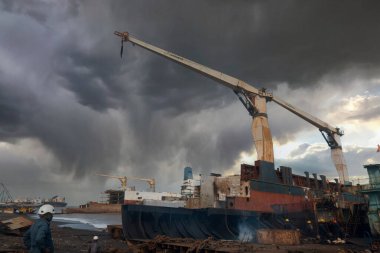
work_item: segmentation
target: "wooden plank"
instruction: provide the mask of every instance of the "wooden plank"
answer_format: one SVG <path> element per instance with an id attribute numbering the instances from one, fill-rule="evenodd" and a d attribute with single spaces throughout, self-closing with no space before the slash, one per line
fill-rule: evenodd
<path id="1" fill-rule="evenodd" d="M 22 216 L 15 218 L 1 221 L 1 223 L 2 223 L 11 230 L 17 230 L 15 229 L 25 228 L 30 226 L 34 223 L 32 221 Z"/>

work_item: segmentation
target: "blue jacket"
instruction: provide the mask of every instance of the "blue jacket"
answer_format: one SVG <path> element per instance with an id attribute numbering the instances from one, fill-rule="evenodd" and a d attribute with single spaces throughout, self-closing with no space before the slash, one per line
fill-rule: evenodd
<path id="1" fill-rule="evenodd" d="M 47 249 L 51 250 L 48 252 L 53 253 L 54 251 L 54 247 L 51 234 L 50 227 L 50 223 L 45 219 L 43 218 L 39 218 L 24 235 L 24 243 L 25 245 L 28 249 L 30 253 L 42 253 Z"/>

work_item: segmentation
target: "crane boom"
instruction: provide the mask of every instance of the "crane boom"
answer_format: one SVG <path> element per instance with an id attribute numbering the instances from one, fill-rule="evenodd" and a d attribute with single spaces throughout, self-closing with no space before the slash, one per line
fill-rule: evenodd
<path id="1" fill-rule="evenodd" d="M 95 174 L 99 176 L 106 177 L 110 178 L 117 179 L 120 181 L 122 190 L 125 191 L 126 191 L 127 187 L 127 180 L 128 180 L 126 176 L 122 177 L 124 176 L 115 176 L 103 174 L 95 173 Z"/>
<path id="2" fill-rule="evenodd" d="M 155 193 L 155 179 L 153 178 L 154 179 L 150 179 L 135 177 L 129 177 L 129 179 L 131 179 L 143 181 L 147 182 L 149 186 L 153 193 L 154 191 Z"/>
<path id="3" fill-rule="evenodd" d="M 121 179 L 125 177 L 119 176 L 115 176 L 103 174 L 96 173 L 96 175 L 106 177 L 118 179 Z"/>
<path id="4" fill-rule="evenodd" d="M 322 130 L 329 131 L 339 133 L 339 131 L 335 128 L 331 126 L 327 123 L 315 117 L 310 114 L 299 109 L 281 99 L 277 97 L 273 97 L 272 100 L 273 101 L 288 110 L 292 112 L 301 118 L 313 125 L 319 129 L 324 129 Z"/>
<path id="5" fill-rule="evenodd" d="M 186 67 L 214 80 L 231 89 L 237 94 L 240 100 L 249 112 L 253 119 L 251 128 L 253 137 L 258 155 L 258 160 L 262 160 L 274 163 L 273 150 L 273 144 L 266 112 L 266 101 L 273 101 L 318 128 L 331 149 L 332 159 L 338 172 L 341 184 L 348 181 L 348 177 L 347 168 L 341 147 L 340 138 L 344 133 L 338 129 L 331 126 L 325 122 L 295 107 L 279 98 L 275 97 L 264 89 L 258 89 L 241 80 L 205 66 L 168 51 L 162 49 L 137 39 L 132 36 L 127 32 L 121 32 L 115 31 L 114 34 L 122 38 L 122 43 L 130 41 L 133 45 L 137 45 L 152 52 Z"/>
<path id="6" fill-rule="evenodd" d="M 229 88 L 234 89 L 242 89 L 246 91 L 251 93 L 269 97 L 273 96 L 269 93 L 266 93 L 234 77 L 228 75 L 195 62 L 170 52 L 149 44 L 131 36 L 128 32 L 119 32 L 115 31 L 114 34 L 121 37 L 123 41 L 130 41 L 133 45 L 137 45 L 152 52 L 184 66 L 185 67 L 191 69 L 204 75 L 216 81 Z"/>
<path id="7" fill-rule="evenodd" d="M 121 188 L 125 191 L 127 188 L 127 180 L 138 180 L 147 182 L 150 188 L 154 193 L 155 191 L 155 179 L 150 179 L 134 177 L 118 176 L 108 175 L 106 174 L 94 173 L 99 176 L 106 177 L 110 178 L 117 179 L 119 180 L 121 184 Z"/>
<path id="8" fill-rule="evenodd" d="M 122 38 L 122 42 L 130 42 L 134 45 L 137 45 L 152 52 L 186 67 L 214 80 L 231 89 L 237 94 L 240 100 L 248 110 L 253 119 L 251 129 L 258 156 L 258 160 L 262 160 L 274 163 L 273 147 L 272 136 L 270 132 L 269 124 L 266 112 L 266 101 L 272 97 L 272 94 L 265 92 L 265 89 L 258 89 L 238 79 L 202 65 L 168 51 L 164 50 L 132 37 L 128 32 L 119 32 L 115 31 L 114 34 Z"/>

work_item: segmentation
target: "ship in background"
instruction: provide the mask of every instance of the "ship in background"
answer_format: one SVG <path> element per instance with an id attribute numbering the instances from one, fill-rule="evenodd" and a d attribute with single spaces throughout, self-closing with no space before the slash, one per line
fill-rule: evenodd
<path id="1" fill-rule="evenodd" d="M 81 205 L 78 207 L 71 207 L 63 209 L 63 213 L 121 213 L 121 206 L 126 203 L 134 205 L 140 205 L 161 206 L 163 201 L 168 205 L 175 207 L 184 206 L 184 201 L 181 201 L 182 195 L 178 193 L 166 192 L 156 192 L 155 187 L 155 179 L 149 179 L 132 177 L 107 175 L 103 174 L 95 174 L 101 176 L 116 179 L 120 181 L 121 185 L 120 189 L 107 189 L 101 196 L 101 201 L 91 201 Z M 147 182 L 149 189 L 141 191 L 137 190 L 135 186 L 127 186 L 127 180 L 137 180 Z"/>
<path id="2" fill-rule="evenodd" d="M 65 201 L 65 197 L 61 197 L 56 195 L 51 198 L 47 199 L 44 199 L 40 202 L 42 202 L 42 205 L 47 204 L 49 204 L 55 207 L 66 207 L 67 205 L 67 203 Z"/>
<path id="3" fill-rule="evenodd" d="M 55 207 L 63 207 L 67 206 L 67 204 L 65 200 L 65 197 L 61 197 L 57 195 L 54 196 L 50 198 L 22 198 L 14 199 L 13 203 L 17 204 L 18 205 L 27 205 L 34 206 L 37 208 L 45 204 L 49 204 Z"/>
<path id="4" fill-rule="evenodd" d="M 35 213 L 39 207 L 45 204 L 49 204 L 55 207 L 64 207 L 68 204 L 65 201 L 65 197 L 60 197 L 57 195 L 50 198 L 45 199 L 37 198 L 13 198 L 11 194 L 7 188 L 4 183 L 0 183 L 0 212 L 7 213 Z"/>

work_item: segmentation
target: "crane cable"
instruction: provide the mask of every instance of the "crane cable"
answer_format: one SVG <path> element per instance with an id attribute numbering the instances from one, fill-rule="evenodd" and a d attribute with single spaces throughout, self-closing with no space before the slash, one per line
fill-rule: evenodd
<path id="1" fill-rule="evenodd" d="M 121 45 L 120 56 L 122 59 L 123 51 L 123 43 L 124 41 L 122 37 L 121 41 Z"/>

